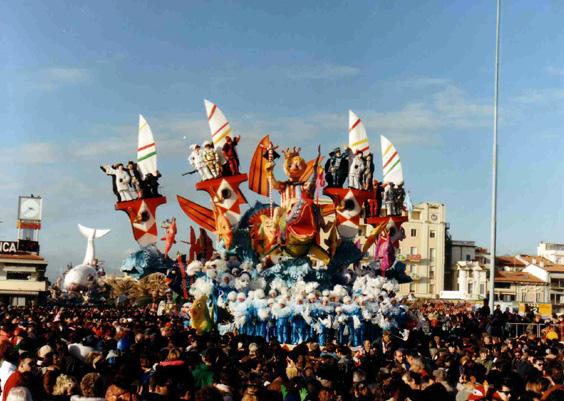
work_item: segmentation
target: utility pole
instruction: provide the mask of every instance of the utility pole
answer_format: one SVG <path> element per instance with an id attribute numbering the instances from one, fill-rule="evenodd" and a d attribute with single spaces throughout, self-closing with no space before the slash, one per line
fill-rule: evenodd
<path id="1" fill-rule="evenodd" d="M 497 195 L 497 156 L 498 152 L 497 143 L 498 117 L 499 80 L 499 68 L 500 38 L 500 15 L 501 11 L 500 4 L 501 0 L 497 0 L 496 27 L 496 41 L 495 64 L 494 93 L 494 110 L 493 115 L 494 119 L 493 126 L 492 185 L 491 234 L 491 238 L 490 245 L 491 249 L 490 256 L 490 276 L 489 303 L 490 313 L 494 312 L 494 292 L 495 270 L 496 248 L 496 241 Z"/>

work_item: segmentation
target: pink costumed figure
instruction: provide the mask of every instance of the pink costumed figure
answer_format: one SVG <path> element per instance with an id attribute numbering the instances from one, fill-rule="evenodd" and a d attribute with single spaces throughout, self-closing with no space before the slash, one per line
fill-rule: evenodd
<path id="1" fill-rule="evenodd" d="M 380 261 L 380 267 L 381 275 L 384 276 L 386 271 L 392 266 L 395 260 L 395 253 L 391 239 L 390 235 L 381 235 L 378 239 L 376 250 L 376 256 Z"/>

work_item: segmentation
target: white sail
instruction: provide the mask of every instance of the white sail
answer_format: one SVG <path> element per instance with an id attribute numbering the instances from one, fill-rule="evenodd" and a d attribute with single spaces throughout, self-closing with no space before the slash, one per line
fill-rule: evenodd
<path id="1" fill-rule="evenodd" d="M 383 182 L 392 182 L 397 185 L 403 183 L 403 173 L 399 155 L 397 151 L 391 142 L 387 138 L 380 134 L 381 142 L 382 159 L 383 173 Z"/>
<path id="2" fill-rule="evenodd" d="M 369 154 L 370 149 L 367 134 L 364 125 L 358 116 L 353 112 L 349 110 L 349 147 L 352 151 L 354 155 L 359 149 L 365 155 Z"/>
<path id="3" fill-rule="evenodd" d="M 156 147 L 151 129 L 149 125 L 143 116 L 139 114 L 139 127 L 138 140 L 137 159 L 138 167 L 143 179 L 144 179 L 147 174 L 151 173 L 156 176 L 157 174 L 157 156 Z"/>
<path id="4" fill-rule="evenodd" d="M 204 100 L 208 122 L 213 143 L 215 148 L 221 148 L 225 142 L 226 137 L 231 134 L 231 128 L 229 123 L 222 111 L 217 106 L 217 105 L 207 100 Z"/>

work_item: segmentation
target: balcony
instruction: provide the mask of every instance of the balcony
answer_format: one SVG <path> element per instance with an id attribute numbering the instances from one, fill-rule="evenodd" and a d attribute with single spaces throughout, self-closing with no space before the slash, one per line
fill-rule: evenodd
<path id="1" fill-rule="evenodd" d="M 25 294 L 33 293 L 42 292 L 47 290 L 47 281 L 17 280 L 0 280 L 0 293 L 5 294 L 16 294 L 20 293 Z"/>

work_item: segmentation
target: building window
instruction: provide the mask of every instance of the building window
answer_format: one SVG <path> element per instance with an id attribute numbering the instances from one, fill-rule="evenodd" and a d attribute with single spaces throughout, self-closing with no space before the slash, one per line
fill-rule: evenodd
<path id="1" fill-rule="evenodd" d="M 434 267 L 432 265 L 429 269 L 429 279 L 434 279 L 435 275 Z"/>
<path id="2" fill-rule="evenodd" d="M 416 229 L 411 229 L 411 237 L 416 237 L 417 234 Z"/>
<path id="3" fill-rule="evenodd" d="M 471 259 L 471 255 L 467 254 L 466 255 L 466 261 L 470 261 Z"/>
<path id="4" fill-rule="evenodd" d="M 436 231 L 434 230 L 430 230 L 430 238 L 435 238 L 436 236 Z"/>
<path id="5" fill-rule="evenodd" d="M 429 288 L 429 292 L 430 294 L 434 294 L 435 292 L 435 287 L 433 283 L 430 283 L 428 287 Z"/>
<path id="6" fill-rule="evenodd" d="M 430 248 L 430 261 L 435 261 L 436 257 L 436 248 Z"/>
<path id="7" fill-rule="evenodd" d="M 417 253 L 417 247 L 410 247 L 410 254 L 412 255 L 416 255 Z"/>
<path id="8" fill-rule="evenodd" d="M 536 293 L 536 302 L 542 302 L 543 300 L 542 293 L 538 292 L 540 293 Z"/>
<path id="9" fill-rule="evenodd" d="M 416 273 L 416 266 L 412 264 L 410 266 L 410 273 Z"/>
<path id="10" fill-rule="evenodd" d="M 420 220 L 421 216 L 421 212 L 419 211 L 412 211 L 411 214 L 411 220 Z"/>
<path id="11" fill-rule="evenodd" d="M 474 293 L 473 292 L 473 285 L 472 283 L 468 283 L 467 293 L 470 294 Z"/>
<path id="12" fill-rule="evenodd" d="M 411 292 L 415 292 L 415 283 L 414 285 L 413 283 L 409 285 L 409 291 Z"/>
<path id="13" fill-rule="evenodd" d="M 6 280 L 30 280 L 31 278 L 31 273 L 25 272 L 7 272 L 6 278 L 8 279 Z"/>
<path id="14" fill-rule="evenodd" d="M 480 284 L 480 294 L 484 294 L 485 292 L 485 284 Z"/>

